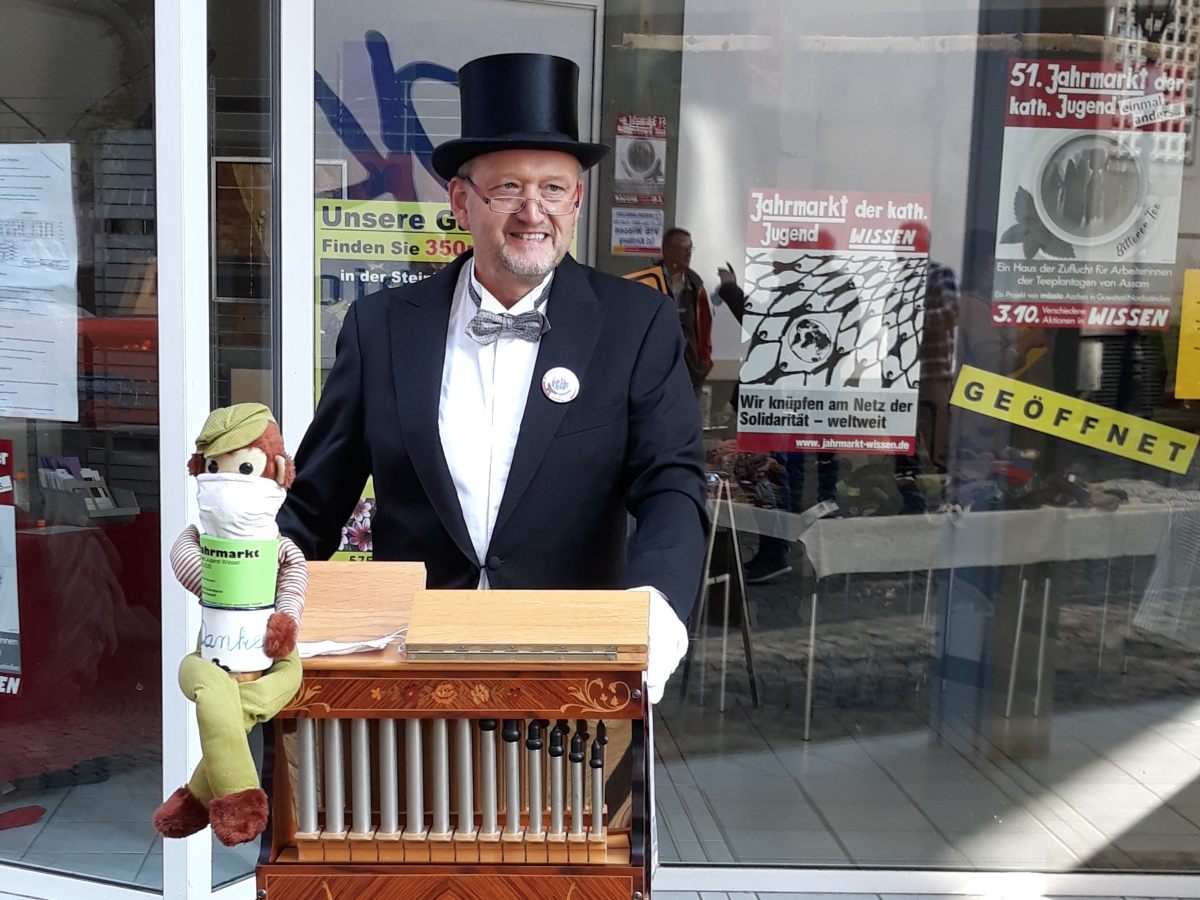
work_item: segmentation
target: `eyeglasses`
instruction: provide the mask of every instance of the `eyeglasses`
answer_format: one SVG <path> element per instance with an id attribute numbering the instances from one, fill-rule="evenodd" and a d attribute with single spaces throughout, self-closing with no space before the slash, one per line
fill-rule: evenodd
<path id="1" fill-rule="evenodd" d="M 528 198 L 521 196 L 497 196 L 489 197 L 485 196 L 477 185 L 467 175 L 461 177 L 492 212 L 508 214 L 513 214 L 521 212 L 528 202 Z M 557 200 L 549 200 L 539 197 L 536 201 L 544 214 L 548 216 L 563 216 L 571 214 L 578 208 L 579 202 L 577 198 L 571 199 L 565 198 Z"/>

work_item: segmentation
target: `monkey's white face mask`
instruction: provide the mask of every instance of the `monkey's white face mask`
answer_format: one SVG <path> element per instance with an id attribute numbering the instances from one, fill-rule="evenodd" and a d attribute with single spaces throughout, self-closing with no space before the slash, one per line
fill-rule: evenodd
<path id="1" fill-rule="evenodd" d="M 257 475 L 244 475 L 232 473 L 205 473 L 197 476 L 199 515 L 203 531 L 208 534 L 225 539 L 266 540 L 278 537 L 279 533 L 276 516 L 286 496 L 286 490 L 272 479 Z"/>

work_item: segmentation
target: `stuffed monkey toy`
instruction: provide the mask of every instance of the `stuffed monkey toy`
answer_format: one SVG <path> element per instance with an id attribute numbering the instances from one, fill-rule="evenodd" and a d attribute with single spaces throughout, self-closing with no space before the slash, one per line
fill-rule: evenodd
<path id="1" fill-rule="evenodd" d="M 155 831 L 167 837 L 184 838 L 210 824 L 216 837 L 227 847 L 252 840 L 265 829 L 269 809 L 247 741 L 253 726 L 268 721 L 292 699 L 301 683 L 301 664 L 295 648 L 307 583 L 306 563 L 298 546 L 279 533 L 275 518 L 294 477 L 294 464 L 285 451 L 279 428 L 266 405 L 246 403 L 214 410 L 205 422 L 187 469 L 196 478 L 202 531 L 189 524 L 172 547 L 170 560 L 177 579 L 202 601 L 202 621 L 199 649 L 182 660 L 178 674 L 181 691 L 195 704 L 203 756 L 188 784 L 177 789 L 153 814 Z"/>

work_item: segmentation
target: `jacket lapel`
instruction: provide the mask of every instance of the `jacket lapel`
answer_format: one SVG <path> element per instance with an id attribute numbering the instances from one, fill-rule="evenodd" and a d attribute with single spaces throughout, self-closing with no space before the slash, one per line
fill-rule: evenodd
<path id="1" fill-rule="evenodd" d="M 543 375 L 554 367 L 566 367 L 581 380 L 581 388 L 595 347 L 605 308 L 590 287 L 583 268 L 568 255 L 557 268 L 547 308 L 551 328 L 541 340 L 514 455 L 492 538 L 501 530 L 530 485 L 570 404 L 551 402 L 542 389 Z"/>
<path id="2" fill-rule="evenodd" d="M 439 405 L 448 323 L 455 287 L 467 253 L 435 275 L 415 286 L 404 299 L 392 302 L 390 312 L 392 366 L 401 430 L 409 452 L 409 458 L 435 511 L 457 546 L 468 559 L 475 561 L 475 552 L 442 448 L 438 426 Z"/>

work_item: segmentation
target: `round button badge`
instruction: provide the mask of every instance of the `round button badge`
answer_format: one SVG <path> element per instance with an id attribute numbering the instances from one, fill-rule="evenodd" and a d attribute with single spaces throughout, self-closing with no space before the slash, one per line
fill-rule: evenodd
<path id="1" fill-rule="evenodd" d="M 544 394 L 554 403 L 567 403 L 574 399 L 579 393 L 579 379 L 571 370 L 561 367 L 556 367 L 547 371 L 542 380 L 542 387 Z"/>

